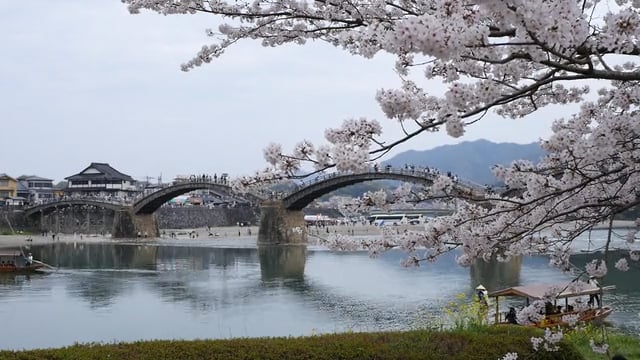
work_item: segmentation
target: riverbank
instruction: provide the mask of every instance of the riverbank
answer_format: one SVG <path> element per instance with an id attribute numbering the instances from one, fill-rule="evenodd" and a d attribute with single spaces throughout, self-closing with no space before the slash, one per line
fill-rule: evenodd
<path id="1" fill-rule="evenodd" d="M 0 235 L 0 247 L 5 247 L 49 244 L 57 242 L 89 243 L 106 242 L 130 242 L 172 244 L 182 243 L 187 244 L 228 244 L 233 245 L 250 241 L 256 243 L 259 230 L 258 226 L 221 226 L 216 227 L 181 229 L 162 229 L 160 238 L 145 238 L 113 239 L 109 235 L 89 234 L 67 234 L 59 233 L 54 236 L 50 234 L 45 236 L 39 235 Z M 378 235 L 382 234 L 382 229 L 372 225 L 333 225 L 324 227 L 309 227 L 309 237 L 325 237 L 333 234 L 352 235 L 359 236 Z M 392 227 L 402 232 L 405 228 L 421 229 L 419 225 L 402 225 Z"/>
<path id="2" fill-rule="evenodd" d="M 154 243 L 171 245 L 212 246 L 225 246 L 256 247 L 259 226 L 220 226 L 214 227 L 183 229 L 162 229 L 160 238 L 113 239 L 109 236 L 104 236 L 96 234 L 56 234 L 55 238 L 50 234 L 46 236 L 39 235 L 0 235 L 0 248 L 49 244 L 57 242 L 88 243 L 111 242 L 128 243 L 132 242 L 141 243 Z M 310 241 L 316 238 L 325 238 L 333 234 L 360 236 L 378 236 L 382 234 L 383 228 L 367 224 L 357 224 L 355 225 L 344 225 L 312 226 L 308 228 Z M 637 222 L 629 220 L 615 220 L 612 227 L 618 230 L 635 229 Z M 422 230 L 422 225 L 399 225 L 386 227 L 399 234 L 405 230 L 413 230 L 418 231 Z M 603 223 L 596 226 L 596 230 L 608 230 L 608 223 Z"/>
<path id="3" fill-rule="evenodd" d="M 215 227 L 184 229 L 163 229 L 159 238 L 114 239 L 109 236 L 94 234 L 60 234 L 43 236 L 39 235 L 0 235 L 0 248 L 50 244 L 57 242 L 78 243 L 122 242 L 126 243 L 133 242 L 155 243 L 173 245 L 198 245 L 256 247 L 258 237 L 258 226 L 219 226 Z M 369 236 L 380 236 L 384 228 L 368 224 L 357 224 L 355 225 L 344 225 L 312 226 L 308 228 L 310 240 L 327 237 L 333 234 L 347 235 L 364 237 Z M 637 223 L 632 220 L 615 220 L 612 227 L 617 230 L 635 229 Z M 399 225 L 386 227 L 399 234 L 406 230 L 420 231 L 423 225 Z M 608 222 L 594 226 L 594 230 L 605 230 L 609 228 Z"/>

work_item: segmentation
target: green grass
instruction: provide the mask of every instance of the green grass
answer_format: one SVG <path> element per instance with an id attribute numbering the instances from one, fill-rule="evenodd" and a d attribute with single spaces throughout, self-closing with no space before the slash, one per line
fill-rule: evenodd
<path id="1" fill-rule="evenodd" d="M 76 345 L 64 348 L 21 351 L 16 352 L 4 351 L 0 352 L 0 359 L 22 359 L 26 360 L 47 359 L 51 360 L 92 359 L 207 359 L 244 360 L 259 359 L 270 360 L 293 359 L 307 360 L 370 359 L 434 360 L 447 359 L 466 360 L 499 359 L 508 352 L 519 352 L 518 359 L 563 360 L 583 360 L 584 358 L 572 344 L 563 341 L 558 352 L 533 352 L 530 340 L 531 336 L 540 336 L 541 332 L 535 329 L 513 326 L 504 327 L 486 327 L 481 329 L 445 331 L 419 330 L 404 332 L 350 333 L 291 338 L 249 338 L 221 340 L 169 341 L 145 341 L 130 343 Z"/>
<path id="2" fill-rule="evenodd" d="M 35 232 L 31 230 L 25 230 L 23 229 L 12 231 L 12 229 L 8 228 L 0 228 L 0 235 L 31 235 L 35 234 Z"/>
<path id="3" fill-rule="evenodd" d="M 0 235 L 13 235 L 14 233 L 11 229 L 5 228 L 0 228 Z"/>
<path id="4" fill-rule="evenodd" d="M 592 327 L 588 327 L 582 331 L 574 331 L 569 333 L 565 336 L 567 340 L 573 344 L 583 356 L 585 360 L 599 360 L 608 359 L 617 354 L 625 356 L 629 360 L 636 359 L 640 359 L 640 337 L 632 336 L 614 332 L 607 330 L 603 332 L 603 328 Z M 592 351 L 590 344 L 591 338 L 598 342 L 604 342 L 608 344 L 608 354 L 599 354 Z"/>

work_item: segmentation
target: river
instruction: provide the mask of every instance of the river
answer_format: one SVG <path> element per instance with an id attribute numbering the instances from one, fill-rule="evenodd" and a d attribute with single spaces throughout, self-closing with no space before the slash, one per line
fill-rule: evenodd
<path id="1" fill-rule="evenodd" d="M 437 325 L 443 320 L 442 309 L 460 293 L 471 295 L 474 287 L 481 283 L 491 290 L 506 286 L 566 280 L 570 277 L 548 266 L 548 259 L 542 256 L 521 258 L 508 263 L 478 263 L 469 269 L 455 265 L 454 254 L 445 255 L 435 263 L 415 268 L 404 268 L 399 265 L 405 254 L 394 250 L 372 260 L 365 252 L 333 252 L 311 247 L 279 247 L 231 246 L 232 242 L 185 241 L 173 243 L 78 242 L 32 245 L 31 251 L 35 257 L 54 266 L 44 274 L 0 276 L 0 317 L 5 327 L 0 342 L 0 349 L 27 349 L 68 346 L 75 343 L 131 341 L 146 339 L 191 339 L 277 336 L 300 336 L 331 332 L 395 330 Z M 605 302 L 616 309 L 609 319 L 613 326 L 634 334 L 640 333 L 640 270 L 635 267 L 627 273 L 611 270 L 605 282 L 617 284 L 617 291 L 605 296 Z M 585 264 L 592 255 L 578 254 L 573 261 Z"/>

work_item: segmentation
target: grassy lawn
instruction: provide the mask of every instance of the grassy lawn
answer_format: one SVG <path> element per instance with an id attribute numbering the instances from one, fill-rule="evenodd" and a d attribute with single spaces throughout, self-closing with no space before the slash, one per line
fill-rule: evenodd
<path id="1" fill-rule="evenodd" d="M 585 358 L 572 343 L 563 342 L 557 352 L 535 352 L 532 348 L 530 338 L 534 336 L 540 336 L 541 332 L 534 329 L 514 326 L 505 327 L 487 327 L 469 330 L 436 331 L 430 330 L 417 330 L 405 332 L 349 333 L 292 338 L 252 338 L 220 340 L 170 341 L 144 341 L 132 343 L 76 345 L 64 348 L 21 351 L 0 351 L 0 359 L 47 359 L 51 360 L 64 359 L 186 359 L 221 359 L 230 360 L 241 359 L 245 360 L 256 359 L 274 360 L 289 359 L 321 360 L 352 359 L 374 359 L 378 360 L 393 359 L 403 360 L 420 359 L 429 360 L 452 359 L 461 360 L 498 359 L 510 352 L 519 352 L 518 359 L 563 360 L 581 360 Z"/>

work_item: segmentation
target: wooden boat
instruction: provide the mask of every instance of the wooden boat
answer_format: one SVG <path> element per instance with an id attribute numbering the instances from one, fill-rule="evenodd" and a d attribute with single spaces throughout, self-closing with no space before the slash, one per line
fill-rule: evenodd
<path id="1" fill-rule="evenodd" d="M 513 318 L 509 319 L 508 313 L 500 312 L 500 297 L 512 297 L 519 298 L 524 300 L 523 306 L 527 306 L 535 300 L 546 300 L 546 305 L 542 320 L 526 325 L 542 328 L 562 326 L 561 327 L 569 326 L 568 318 L 577 318 L 577 322 L 587 322 L 604 320 L 613 310 L 611 306 L 602 306 L 603 292 L 615 289 L 615 285 L 602 287 L 591 283 L 581 283 L 578 291 L 571 291 L 566 282 L 559 284 L 538 284 L 510 287 L 489 293 L 489 297 L 494 299 L 495 305 L 495 311 L 494 318 L 495 324 L 514 324 Z M 547 301 L 549 294 L 556 294 L 554 302 Z M 565 289 L 558 293 L 558 289 Z M 563 305 L 558 304 L 559 300 Z"/>
<path id="2" fill-rule="evenodd" d="M 0 273 L 32 273 L 45 266 L 44 264 L 38 261 L 31 259 L 21 251 L 17 250 L 0 250 Z"/>

